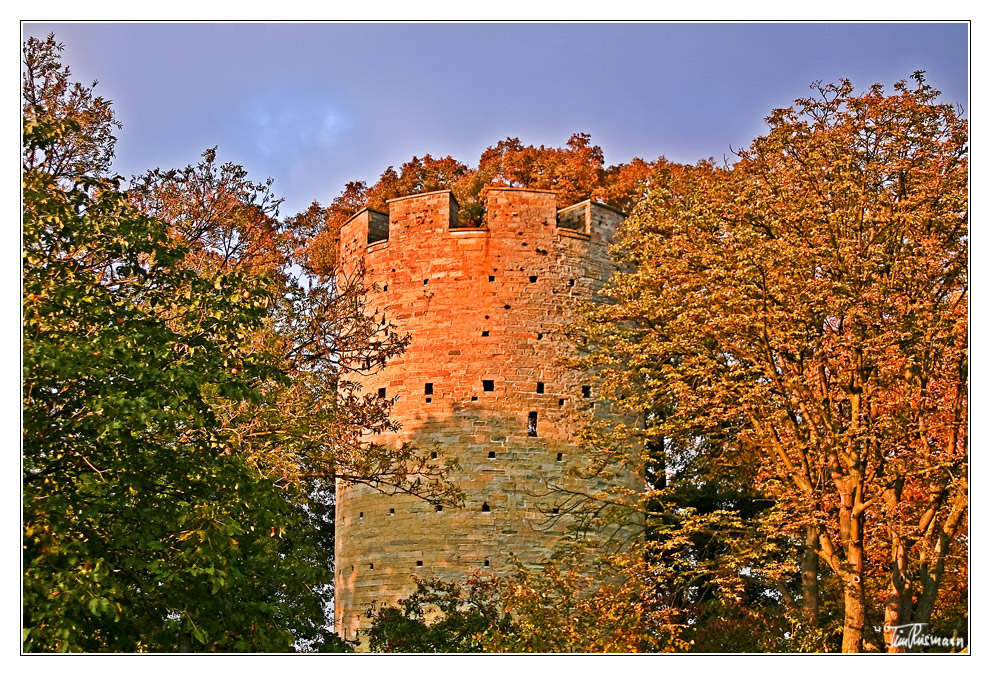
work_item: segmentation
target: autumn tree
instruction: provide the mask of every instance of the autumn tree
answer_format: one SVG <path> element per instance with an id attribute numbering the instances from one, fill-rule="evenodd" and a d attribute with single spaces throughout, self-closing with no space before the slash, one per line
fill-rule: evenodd
<path id="1" fill-rule="evenodd" d="M 537 189 L 554 190 L 559 192 L 559 207 L 568 206 L 586 199 L 600 186 L 603 176 L 603 151 L 599 146 L 591 145 L 591 135 L 577 132 L 570 137 L 564 148 L 525 146 L 516 138 L 509 138 L 482 152 L 477 171 L 486 179 L 485 183 Z"/>
<path id="2" fill-rule="evenodd" d="M 286 275 L 290 260 L 290 252 L 283 225 L 277 220 L 280 200 L 271 191 L 272 179 L 257 183 L 251 179 L 244 168 L 234 163 L 217 163 L 217 147 L 205 150 L 198 164 L 170 170 L 155 169 L 132 178 L 129 193 L 133 201 L 147 214 L 169 224 L 171 238 L 191 248 L 185 264 L 198 266 L 201 270 L 241 270 L 251 275 L 275 281 Z"/>
<path id="3" fill-rule="evenodd" d="M 679 451 L 715 441 L 727 463 L 752 463 L 754 488 L 774 505 L 761 520 L 792 543 L 790 553 L 801 570 L 806 619 L 814 622 L 819 597 L 843 608 L 842 651 L 894 648 L 895 626 L 953 620 L 937 613 L 948 579 L 966 585 L 967 451 L 967 171 L 967 125 L 917 73 L 912 84 L 901 82 L 887 95 L 879 84 L 858 95 L 849 82 L 814 86 L 814 95 L 768 117 L 769 132 L 742 153 L 732 168 L 707 164 L 655 176 L 648 196 L 624 225 L 616 253 L 626 270 L 615 278 L 609 292 L 615 303 L 592 309 L 581 328 L 591 352 L 586 363 L 600 370 L 604 396 L 640 416 L 638 425 L 619 430 L 618 437 L 660 446 L 677 463 Z"/>
<path id="4" fill-rule="evenodd" d="M 572 548 L 535 570 L 517 563 L 516 572 L 500 578 L 471 571 L 460 581 L 418 580 L 415 591 L 395 604 L 370 609 L 369 648 L 378 652 L 496 652 L 533 653 L 668 652 L 687 649 L 690 644 L 681 637 L 689 626 L 675 620 L 679 614 L 666 597 L 644 593 L 651 571 L 632 552 L 603 563 L 613 570 L 623 570 L 624 575 L 612 577 L 589 565 L 590 556 Z"/>
<path id="5" fill-rule="evenodd" d="M 604 170 L 601 185 L 592 192 L 592 197 L 626 213 L 631 213 L 635 205 L 644 199 L 648 195 L 654 173 L 667 162 L 663 156 L 652 163 L 636 157 L 628 163 L 611 166 Z"/>
<path id="6" fill-rule="evenodd" d="M 22 115 L 24 119 L 37 125 L 53 124 L 56 120 L 61 125 L 57 132 L 46 135 L 45 141 L 28 145 L 23 163 L 26 170 L 41 170 L 59 180 L 71 180 L 80 176 L 103 176 L 109 171 L 116 141 L 114 130 L 122 127 L 113 112 L 110 100 L 93 96 L 94 82 L 88 87 L 70 80 L 70 68 L 62 65 L 60 54 L 64 46 L 56 41 L 53 33 L 44 40 L 30 38 L 24 43 L 22 66 Z"/>
<path id="7" fill-rule="evenodd" d="M 625 211 L 645 194 L 654 167 L 666 163 L 662 157 L 652 164 L 636 157 L 629 163 L 603 168 L 604 156 L 601 147 L 592 144 L 590 135 L 581 132 L 571 135 L 564 148 L 527 146 L 514 136 L 500 141 L 483 152 L 476 167 L 472 168 L 451 157 L 435 158 L 428 154 L 421 158 L 415 157 L 396 168 L 389 166 L 371 187 L 362 181 L 351 181 L 326 210 L 315 204 L 297 218 L 308 227 L 323 222 L 323 229 L 315 232 L 308 255 L 323 275 L 328 271 L 327 264 L 335 259 L 340 225 L 363 207 L 386 211 L 388 199 L 450 188 L 459 204 L 458 222 L 466 226 L 482 226 L 484 221 L 484 189 L 488 186 L 506 186 L 558 191 L 558 207 L 566 207 L 591 197 Z"/>
<path id="8" fill-rule="evenodd" d="M 308 274 L 316 278 L 327 279 L 333 276 L 337 268 L 338 258 L 338 248 L 341 226 L 366 204 L 367 186 L 364 181 L 352 181 L 347 183 L 344 190 L 334 199 L 329 207 L 324 208 L 317 202 L 313 202 L 307 210 L 287 219 L 287 232 L 294 247 L 294 258 Z"/>
<path id="9" fill-rule="evenodd" d="M 242 352 L 268 351 L 283 378 L 263 382 L 261 401 L 220 405 L 217 412 L 240 452 L 281 485 L 301 483 L 327 495 L 336 479 L 370 484 L 390 491 L 413 492 L 431 500 L 457 500 L 457 491 L 442 479 L 443 468 L 409 447 L 397 451 L 362 442 L 362 435 L 392 427 L 388 414 L 392 402 L 359 390 L 350 373 L 378 368 L 385 360 L 401 354 L 408 341 L 378 315 L 365 313 L 365 288 L 360 269 L 346 277 L 337 273 L 334 259 L 315 260 L 313 253 L 327 242 L 313 243 L 314 238 L 327 235 L 327 223 L 341 223 L 345 211 L 337 201 L 327 211 L 314 204 L 307 211 L 283 222 L 276 219 L 279 200 L 272 195 L 269 182 L 253 182 L 240 165 L 216 163 L 216 149 L 207 149 L 200 163 L 178 170 L 155 170 L 132 180 L 131 196 L 143 211 L 170 224 L 173 238 L 193 249 L 186 262 L 206 275 L 234 269 L 264 282 L 271 297 L 266 325 L 243 342 Z M 302 276 L 298 269 L 311 272 L 314 276 Z"/>
<path id="10" fill-rule="evenodd" d="M 385 170 L 377 183 L 366 191 L 367 206 L 380 210 L 385 210 L 387 200 L 406 195 L 429 192 L 453 187 L 468 170 L 467 166 L 449 156 L 437 159 L 428 154 L 421 159 L 414 156 L 411 160 L 401 165 L 398 174 L 391 166 Z"/>

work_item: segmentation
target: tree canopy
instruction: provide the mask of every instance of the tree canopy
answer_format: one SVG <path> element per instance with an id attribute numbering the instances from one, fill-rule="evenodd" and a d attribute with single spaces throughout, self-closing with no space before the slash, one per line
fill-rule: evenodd
<path id="1" fill-rule="evenodd" d="M 889 95 L 878 85 L 858 95 L 849 82 L 814 86 L 814 94 L 768 117 L 769 130 L 727 168 L 706 163 L 665 172 L 624 225 L 616 254 L 628 270 L 616 276 L 609 292 L 615 302 L 590 309 L 580 333 L 591 349 L 583 364 L 600 370 L 604 396 L 639 414 L 640 427 L 621 430 L 622 435 L 663 449 L 668 473 L 703 453 L 719 472 L 747 469 L 753 487 L 772 503 L 760 520 L 788 539 L 803 567 L 807 621 L 817 623 L 817 598 L 828 593 L 842 612 L 842 650 L 895 648 L 896 628 L 915 621 L 962 633 L 966 620 L 964 606 L 941 607 L 937 600 L 959 597 L 946 587 L 966 587 L 968 208 L 967 125 L 917 73 L 912 84 L 900 81 Z"/>
<path id="2" fill-rule="evenodd" d="M 228 434 L 218 424 L 212 402 L 258 399 L 256 381 L 279 376 L 263 354 L 245 355 L 241 342 L 261 325 L 268 293 L 264 286 L 239 274 L 204 277 L 180 266 L 186 251 L 169 241 L 164 224 L 140 213 L 109 179 L 77 179 L 71 188 L 61 188 L 49 173 L 25 171 L 24 200 L 24 572 L 25 646 L 28 650 L 126 651 L 192 649 L 193 644 L 220 649 L 284 650 L 319 627 L 305 625 L 322 616 L 323 598 L 305 588 L 329 582 L 318 547 L 304 527 L 307 516 L 271 483 L 260 480 L 244 459 L 229 452 Z M 29 146 L 50 142 L 29 124 L 25 132 Z M 274 562 L 287 557 L 277 581 L 270 576 Z"/>
<path id="3" fill-rule="evenodd" d="M 23 249 L 23 498 L 24 648 L 29 651 L 272 651 L 344 648 L 330 632 L 326 613 L 332 594 L 334 480 L 365 483 L 384 490 L 409 492 L 434 501 L 458 501 L 459 492 L 444 479 L 445 468 L 414 448 L 391 449 L 360 443 L 362 434 L 389 426 L 389 401 L 362 392 L 343 376 L 402 352 L 407 340 L 363 307 L 365 288 L 360 275 L 333 283 L 307 283 L 294 273 L 298 248 L 292 220 L 281 222 L 268 183 L 253 182 L 239 165 L 216 163 L 214 148 L 185 170 L 151 171 L 123 190 L 120 178 L 108 176 L 115 122 L 109 102 L 68 81 L 54 37 L 24 44 Z"/>

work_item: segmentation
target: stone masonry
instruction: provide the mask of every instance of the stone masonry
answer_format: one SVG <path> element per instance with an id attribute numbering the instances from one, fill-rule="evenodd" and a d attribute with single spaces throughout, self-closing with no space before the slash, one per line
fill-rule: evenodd
<path id="1" fill-rule="evenodd" d="M 415 577 L 457 579 L 472 570 L 507 574 L 513 555 L 526 564 L 538 564 L 550 554 L 568 528 L 567 519 L 554 511 L 561 498 L 548 485 L 584 488 L 567 470 L 580 460 L 576 438 L 582 416 L 594 405 L 591 383 L 560 362 L 572 349 L 561 332 L 577 302 L 590 299 L 615 269 L 607 250 L 622 213 L 590 200 L 558 211 L 554 192 L 508 188 L 488 188 L 484 227 L 464 228 L 457 221 L 458 204 L 448 190 L 390 200 L 387 214 L 364 209 L 349 220 L 341 230 L 340 261 L 345 271 L 364 261 L 369 304 L 413 339 L 406 353 L 360 381 L 364 391 L 397 398 L 391 417 L 402 425 L 398 432 L 376 435 L 375 442 L 396 445 L 409 441 L 426 451 L 457 460 L 461 468 L 455 479 L 466 493 L 465 506 L 438 508 L 414 497 L 385 495 L 363 485 L 337 485 L 335 631 L 348 640 L 369 623 L 365 613 L 371 604 L 394 603 L 415 588 Z"/>

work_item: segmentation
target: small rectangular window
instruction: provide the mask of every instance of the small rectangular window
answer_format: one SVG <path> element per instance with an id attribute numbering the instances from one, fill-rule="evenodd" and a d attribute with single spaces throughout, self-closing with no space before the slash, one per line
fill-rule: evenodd
<path id="1" fill-rule="evenodd" d="M 494 380 L 483 380 L 483 391 L 489 392 L 494 391 Z"/>
<path id="2" fill-rule="evenodd" d="M 379 388 L 378 393 L 379 398 L 386 398 L 386 388 L 382 387 L 384 388 Z"/>
<path id="3" fill-rule="evenodd" d="M 483 330 L 481 334 L 483 338 L 484 337 L 488 337 L 490 334 L 491 333 L 487 330 Z"/>
<path id="4" fill-rule="evenodd" d="M 538 382 L 536 387 L 536 391 L 539 395 L 540 394 L 544 393 L 544 383 L 542 382 Z"/>
<path id="5" fill-rule="evenodd" d="M 432 395 L 433 393 L 433 384 L 431 383 L 426 383 L 424 387 L 424 391 L 425 395 Z"/>
<path id="6" fill-rule="evenodd" d="M 489 282 L 493 282 L 495 281 L 495 277 L 491 275 L 489 277 Z"/>
<path id="7" fill-rule="evenodd" d="M 537 280 L 539 278 L 535 275 L 529 277 L 529 281 L 534 284 Z"/>
<path id="8" fill-rule="evenodd" d="M 591 394 L 591 387 L 588 385 L 583 385 L 582 388 L 582 396 L 585 398 L 590 398 Z"/>
<path id="9" fill-rule="evenodd" d="M 527 432 L 528 436 L 533 437 L 537 437 L 537 412 L 529 412 L 528 419 L 527 428 Z"/>

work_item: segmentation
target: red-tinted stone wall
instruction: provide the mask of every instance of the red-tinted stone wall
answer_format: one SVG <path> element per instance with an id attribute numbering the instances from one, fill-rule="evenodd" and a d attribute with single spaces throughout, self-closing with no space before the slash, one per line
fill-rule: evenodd
<path id="1" fill-rule="evenodd" d="M 552 512 L 561 497 L 548 492 L 548 484 L 582 487 L 566 470 L 580 459 L 575 438 L 582 414 L 588 412 L 593 399 L 582 394 L 589 382 L 560 362 L 572 349 L 560 332 L 578 302 L 589 299 L 614 270 L 607 247 L 623 214 L 589 201 L 561 211 L 561 228 L 554 192 L 492 188 L 487 191 L 485 228 L 458 229 L 457 204 L 448 190 L 392 200 L 388 206 L 388 239 L 383 239 L 385 214 L 363 210 L 341 229 L 341 259 L 344 270 L 364 260 L 367 284 L 376 283 L 368 302 L 413 339 L 407 352 L 361 382 L 366 393 L 385 389 L 386 397 L 398 396 L 391 416 L 402 425 L 398 433 L 377 435 L 378 443 L 397 444 L 408 441 L 458 460 L 461 470 L 455 478 L 466 493 L 464 508 L 437 508 L 409 496 L 386 496 L 366 486 L 338 485 L 335 611 L 335 629 L 349 640 L 368 622 L 364 615 L 370 604 L 392 603 L 415 588 L 414 576 L 460 578 L 470 569 L 508 573 L 510 556 L 535 565 L 546 558 L 568 526 L 567 519 Z M 370 222 L 375 242 L 368 245 Z"/>

